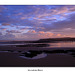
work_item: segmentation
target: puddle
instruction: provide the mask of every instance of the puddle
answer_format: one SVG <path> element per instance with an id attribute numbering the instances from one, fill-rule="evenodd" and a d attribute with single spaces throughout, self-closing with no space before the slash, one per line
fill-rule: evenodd
<path id="1" fill-rule="evenodd" d="M 75 50 L 71 49 L 69 50 L 49 50 L 51 51 L 47 50 L 41 50 L 43 51 L 39 50 L 41 51 L 34 50 L 30 50 L 26 52 L 19 50 L 18 51 L 14 50 L 1 50 L 0 52 L 4 52 L 13 53 L 18 53 L 20 57 L 27 59 L 37 59 L 44 58 L 49 54 L 53 54 L 66 55 L 72 55 L 70 56 L 75 57 Z"/>
<path id="2" fill-rule="evenodd" d="M 4 51 L 1 50 L 0 52 L 4 52 L 13 53 L 21 53 L 23 51 L 19 51 L 9 50 L 4 50 L 6 51 L 2 50 Z"/>
<path id="3" fill-rule="evenodd" d="M 75 50 L 51 50 L 53 51 L 46 50 L 40 51 L 36 51 L 32 50 L 34 51 L 31 50 L 30 51 L 21 53 L 20 56 L 20 57 L 28 59 L 38 59 L 43 58 L 47 56 L 47 54 L 55 54 L 64 55 L 68 55 L 66 54 L 73 56 L 71 57 L 75 57 Z"/>
<path id="4" fill-rule="evenodd" d="M 1 52 L 9 52 L 7 51 L 0 51 Z"/>
<path id="5" fill-rule="evenodd" d="M 30 57 L 28 55 L 28 57 L 24 55 L 19 56 L 26 59 L 37 59 L 44 58 L 48 55 L 44 53 L 40 53 L 42 54 L 37 54 L 36 56 Z"/>

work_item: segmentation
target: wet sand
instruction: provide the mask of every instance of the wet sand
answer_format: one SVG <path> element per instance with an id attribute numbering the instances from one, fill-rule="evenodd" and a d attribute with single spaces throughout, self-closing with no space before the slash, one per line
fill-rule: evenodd
<path id="1" fill-rule="evenodd" d="M 1 50 L 0 55 L 0 67 L 75 67 L 75 57 L 73 55 L 75 48 L 46 48 L 42 47 L 44 48 L 40 47 L 18 47 L 10 46 L 12 47 L 8 46 L 3 46 L 5 47 L 1 46 L 0 47 L 0 52 Z M 42 58 L 34 59 L 30 58 L 32 59 L 28 59 L 20 57 L 21 54 L 24 53 L 22 54 L 26 53 L 30 54 L 27 52 L 32 51 L 33 51 L 32 53 L 33 55 L 34 51 L 41 51 L 42 51 L 43 54 L 43 51 L 50 51 L 54 52 L 52 53 L 50 53 L 44 52 L 47 53 L 47 56 Z M 61 50 L 65 50 L 63 51 L 67 50 L 68 52 L 67 53 L 61 52 Z M 55 52 L 52 51 L 55 51 L 56 50 L 60 50 Z M 72 51 L 70 53 L 70 50 L 74 50 Z M 39 54 L 41 54 L 40 52 Z"/>

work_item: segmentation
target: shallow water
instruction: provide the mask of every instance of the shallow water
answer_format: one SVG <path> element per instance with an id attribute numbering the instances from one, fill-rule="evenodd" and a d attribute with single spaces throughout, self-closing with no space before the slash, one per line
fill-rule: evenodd
<path id="1" fill-rule="evenodd" d="M 50 48 L 59 47 L 75 47 L 75 42 L 58 42 L 54 43 L 47 43 L 51 46 L 49 46 Z"/>
<path id="2" fill-rule="evenodd" d="M 31 57 L 27 57 L 23 55 L 24 56 L 19 56 L 26 59 L 37 59 L 44 58 L 48 55 L 45 53 L 40 53 L 42 54 L 38 54 L 35 56 Z"/>
<path id="3" fill-rule="evenodd" d="M 65 48 L 65 50 L 61 49 L 57 49 L 55 50 L 41 50 L 43 51 L 39 50 L 40 51 L 36 50 L 32 50 L 24 51 L 18 50 L 20 51 L 12 50 L 0 50 L 1 53 L 17 53 L 19 55 L 17 56 L 23 58 L 28 59 L 39 59 L 47 57 L 49 55 L 56 54 L 60 55 L 58 54 L 63 55 L 69 55 L 75 58 L 75 49 L 70 49 L 66 50 Z"/>
<path id="4" fill-rule="evenodd" d="M 21 43 L 17 44 L 0 44 L 0 46 L 4 46 L 11 45 L 27 45 L 24 43 L 19 44 Z"/>
<path id="5" fill-rule="evenodd" d="M 55 48 L 55 47 L 59 47 L 60 48 L 60 47 L 75 47 L 75 42 L 55 42 L 55 43 L 15 43 L 15 44 L 2 44 L 0 43 L 0 46 L 18 46 L 18 45 L 29 45 L 29 44 L 32 44 L 32 45 L 34 44 L 34 45 L 37 45 L 37 44 L 49 44 L 49 46 L 47 46 L 48 48 Z M 39 47 L 41 47 L 39 46 Z M 46 47 L 46 46 L 45 47 Z"/>

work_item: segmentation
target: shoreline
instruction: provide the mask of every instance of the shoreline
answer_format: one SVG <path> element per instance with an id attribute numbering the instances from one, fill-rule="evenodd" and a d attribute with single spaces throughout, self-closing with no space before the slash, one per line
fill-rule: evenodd
<path id="1" fill-rule="evenodd" d="M 36 47 L 10 47 L 8 46 L 8 47 L 6 46 L 6 47 L 2 47 L 0 46 L 0 51 L 2 50 L 2 51 L 7 51 L 8 50 L 8 52 L 0 52 L 0 67 L 75 67 L 75 57 L 73 57 L 72 55 L 70 55 L 70 53 L 74 53 L 74 52 L 69 52 L 69 54 L 65 54 L 65 53 L 60 53 L 61 51 L 64 51 L 64 50 L 71 50 L 72 49 L 72 51 L 74 50 L 75 51 L 75 47 L 74 48 L 38 48 L 38 47 L 36 48 Z M 33 55 L 33 52 L 34 54 L 38 54 L 38 52 L 41 52 L 41 51 L 46 51 L 46 53 L 47 55 L 45 55 L 46 57 L 44 57 L 44 54 L 40 54 L 40 57 L 44 57 L 44 58 L 40 58 L 40 59 L 26 59 L 26 58 L 23 58 L 18 55 L 21 55 L 22 53 L 29 53 L 29 51 L 33 51 L 31 53 Z M 54 52 L 51 54 L 51 51 L 55 51 L 58 50 L 57 52 L 54 53 Z M 50 51 L 49 54 L 48 51 Z M 36 53 L 34 53 L 35 51 Z M 57 52 L 59 52 L 57 53 Z M 34 56 L 36 56 L 34 55 Z"/>

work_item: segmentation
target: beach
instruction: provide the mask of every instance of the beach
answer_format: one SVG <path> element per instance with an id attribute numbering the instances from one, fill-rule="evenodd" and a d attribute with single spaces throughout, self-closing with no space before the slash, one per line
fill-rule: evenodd
<path id="1" fill-rule="evenodd" d="M 71 53 L 74 53 L 75 48 L 68 48 L 70 47 L 66 48 L 51 48 L 37 47 L 22 47 L 8 46 L 0 46 L 0 67 L 75 67 L 75 58 L 73 54 Z M 40 57 L 39 58 L 35 55 L 31 58 L 30 56 L 29 58 L 24 56 L 24 58 L 22 54 L 25 54 L 23 53 L 28 54 L 30 54 L 27 52 L 32 51 L 32 55 L 36 50 L 36 55 L 37 53 Z M 36 58 L 33 58 L 34 57 Z"/>

